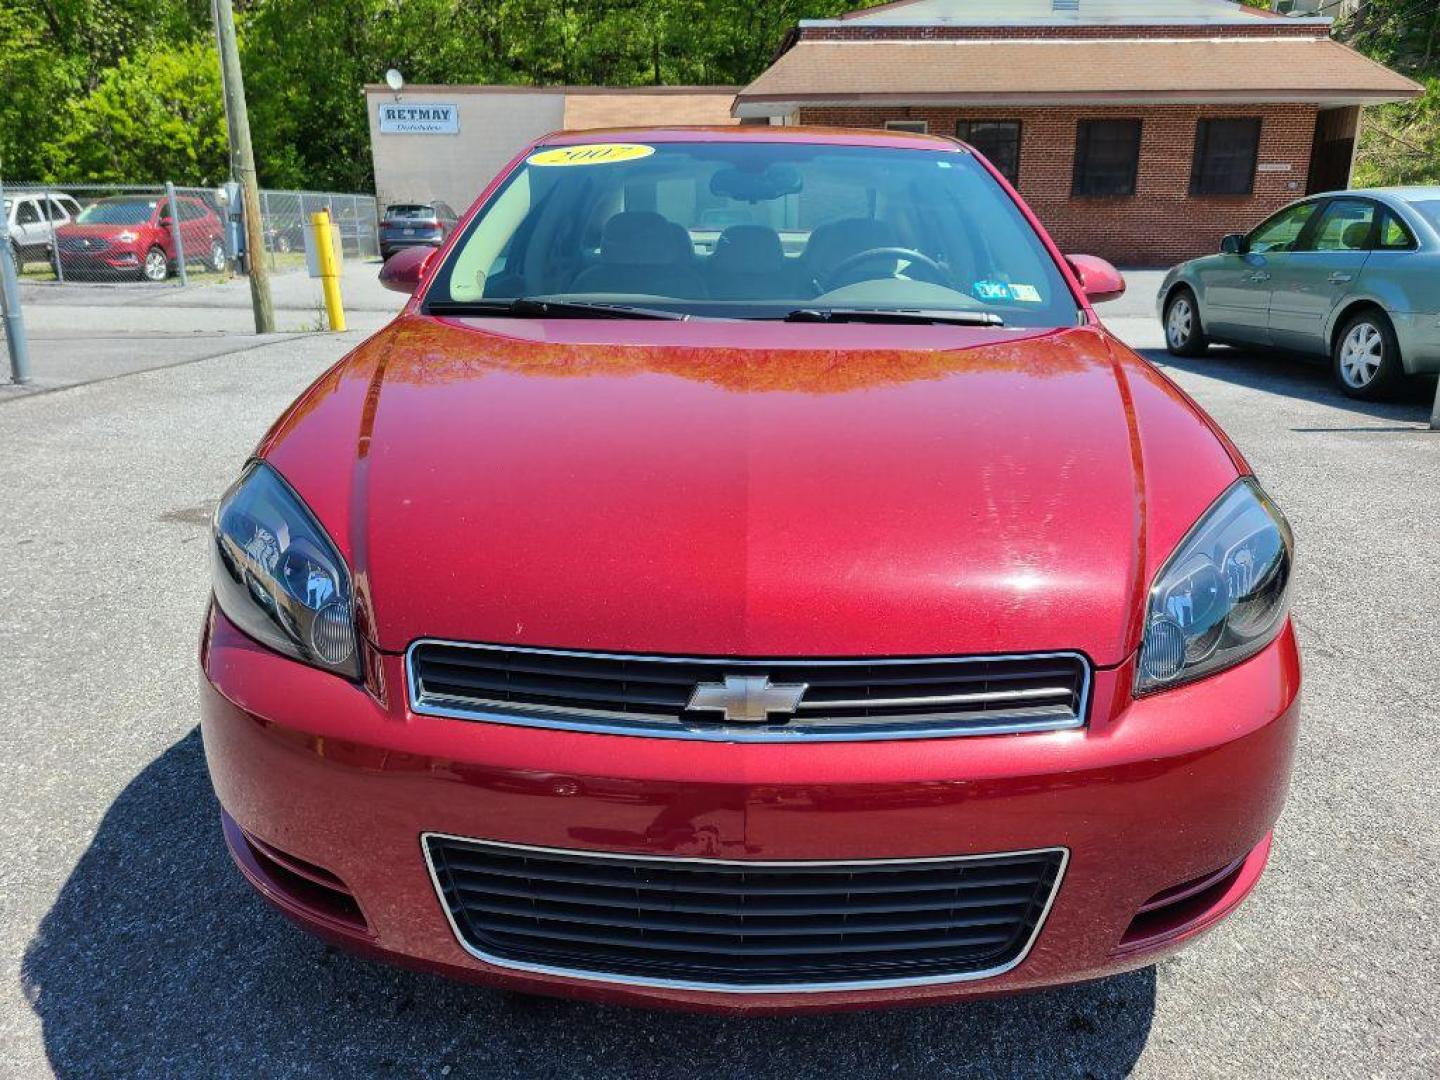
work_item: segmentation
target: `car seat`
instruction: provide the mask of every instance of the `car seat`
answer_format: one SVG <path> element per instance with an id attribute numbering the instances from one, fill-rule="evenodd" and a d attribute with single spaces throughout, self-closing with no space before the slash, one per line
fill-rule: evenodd
<path id="1" fill-rule="evenodd" d="M 621 211 L 607 220 L 602 230 L 599 263 L 581 271 L 572 281 L 569 291 L 579 293 L 607 293 L 640 294 L 689 299 L 705 298 L 707 293 L 704 281 L 693 264 L 694 256 L 688 233 L 682 227 L 651 211 Z"/>
<path id="2" fill-rule="evenodd" d="M 726 227 L 718 239 L 714 251 L 705 265 L 705 275 L 711 297 L 716 299 L 761 300 L 803 299 L 813 296 L 815 291 L 805 268 L 796 261 L 785 258 L 781 237 L 775 230 L 764 225 L 739 224 Z"/>
<path id="3" fill-rule="evenodd" d="M 846 260 L 864 251 L 879 247 L 897 246 L 898 240 L 895 231 L 888 222 L 872 218 L 847 218 L 824 223 L 813 229 L 801 259 L 807 271 L 823 289 L 829 276 Z"/>
<path id="4" fill-rule="evenodd" d="M 1341 248 L 1348 250 L 1364 250 L 1367 246 L 1371 230 L 1371 222 L 1357 220 L 1346 225 L 1341 234 Z"/>

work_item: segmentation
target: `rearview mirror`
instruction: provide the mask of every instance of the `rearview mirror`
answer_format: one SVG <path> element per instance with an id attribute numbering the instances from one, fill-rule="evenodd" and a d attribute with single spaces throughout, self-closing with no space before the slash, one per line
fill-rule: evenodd
<path id="1" fill-rule="evenodd" d="M 1124 294 L 1126 286 L 1123 276 L 1110 262 L 1095 256 L 1079 254 L 1066 256 L 1066 260 L 1075 274 L 1087 299 L 1092 303 L 1099 303 L 1117 299 Z"/>
<path id="2" fill-rule="evenodd" d="M 1222 254 L 1242 255 L 1248 252 L 1249 247 L 1246 235 L 1238 232 L 1224 235 L 1221 241 L 1220 250 Z"/>
<path id="3" fill-rule="evenodd" d="M 799 193 L 803 188 L 803 181 L 800 173 L 793 165 L 778 162 L 767 165 L 763 170 L 745 170 L 733 167 L 720 170 L 712 175 L 709 186 L 712 193 L 722 197 L 754 204 L 760 202 L 772 201 L 783 196 Z"/>
<path id="4" fill-rule="evenodd" d="M 431 268 L 430 264 L 438 249 L 423 247 L 408 247 L 400 250 L 384 263 L 379 276 L 381 284 L 388 289 L 414 296 L 426 278 Z"/>

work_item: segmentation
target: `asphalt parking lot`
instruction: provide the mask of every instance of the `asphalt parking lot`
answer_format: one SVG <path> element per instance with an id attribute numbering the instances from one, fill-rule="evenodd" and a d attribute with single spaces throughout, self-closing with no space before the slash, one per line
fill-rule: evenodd
<path id="1" fill-rule="evenodd" d="M 1137 302 L 1110 312 L 1116 329 L 1166 368 L 1229 431 L 1294 524 L 1299 548 L 1295 610 L 1306 658 L 1305 719 L 1294 784 L 1266 878 L 1238 915 L 1178 960 L 1112 980 L 1033 995 L 921 1010 L 748 1021 L 640 1012 L 506 995 L 356 960 L 301 934 L 251 895 L 224 853 L 197 732 L 195 649 L 208 583 L 205 538 L 209 511 L 273 416 L 358 335 L 292 337 L 178 366 L 0 402 L 0 808 L 0 1074 L 17 1077 L 422 1076 L 477 1077 L 947 1077 L 1434 1076 L 1440 1073 L 1440 811 L 1440 664 L 1440 434 L 1426 430 L 1431 387 L 1393 404 L 1360 406 L 1337 395 L 1323 370 L 1289 359 L 1222 353 L 1177 365 L 1158 351 L 1159 331 L 1137 285 Z"/>

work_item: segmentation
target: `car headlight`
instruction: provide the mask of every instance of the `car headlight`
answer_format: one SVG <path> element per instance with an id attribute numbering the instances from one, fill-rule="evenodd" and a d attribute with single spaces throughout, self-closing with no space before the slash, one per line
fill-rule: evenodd
<path id="1" fill-rule="evenodd" d="M 277 472 L 262 462 L 253 462 L 220 501 L 214 520 L 214 593 L 221 609 L 230 621 L 258 642 L 301 661 L 355 680 L 361 676 L 357 637 L 354 626 L 351 579 L 347 566 L 311 512 Z"/>
<path id="2" fill-rule="evenodd" d="M 1135 683 L 1136 694 L 1156 691 L 1230 667 L 1261 650 L 1275 637 L 1286 618 L 1294 541 L 1287 521 L 1252 478 L 1244 478 L 1230 487 L 1199 520 L 1159 572 L 1150 591 Z"/>
<path id="3" fill-rule="evenodd" d="M 132 243 L 138 239 L 138 234 L 133 231 L 126 230 L 120 232 L 116 235 L 116 239 L 123 243 Z"/>

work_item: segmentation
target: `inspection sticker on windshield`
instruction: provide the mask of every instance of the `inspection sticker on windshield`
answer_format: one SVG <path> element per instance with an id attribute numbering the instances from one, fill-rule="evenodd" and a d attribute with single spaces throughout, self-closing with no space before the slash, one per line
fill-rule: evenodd
<path id="1" fill-rule="evenodd" d="M 976 297 L 982 300 L 1007 300 L 1011 298 L 1011 289 L 1005 282 L 984 280 L 973 283 L 973 290 Z"/>
<path id="2" fill-rule="evenodd" d="M 1017 301 L 1029 303 L 1042 303 L 1042 298 L 1037 288 L 1032 285 L 1012 282 L 1009 286 L 1009 291 L 1012 298 Z"/>
<path id="3" fill-rule="evenodd" d="M 648 157 L 655 152 L 655 147 L 646 145 L 616 143 L 612 144 L 595 144 L 561 147 L 539 152 L 527 158 L 527 164 L 538 166 L 580 166 L 606 164 Z"/>

